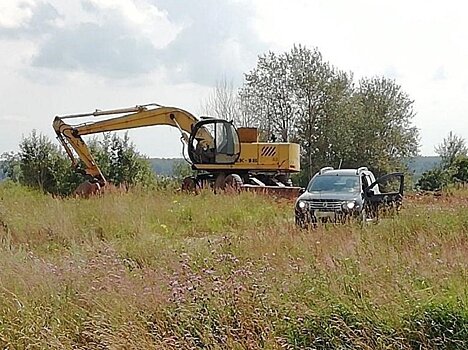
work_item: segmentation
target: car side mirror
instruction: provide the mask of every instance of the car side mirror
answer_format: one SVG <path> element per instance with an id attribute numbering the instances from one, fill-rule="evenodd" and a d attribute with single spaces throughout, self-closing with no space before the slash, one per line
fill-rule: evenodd
<path id="1" fill-rule="evenodd" d="M 306 192 L 306 189 L 305 188 L 301 188 L 300 187 L 299 192 L 300 195 Z"/>
<path id="2" fill-rule="evenodd" d="M 369 197 L 370 197 L 374 196 L 375 192 L 374 194 L 374 190 L 370 189 L 366 191 L 366 195 Z"/>

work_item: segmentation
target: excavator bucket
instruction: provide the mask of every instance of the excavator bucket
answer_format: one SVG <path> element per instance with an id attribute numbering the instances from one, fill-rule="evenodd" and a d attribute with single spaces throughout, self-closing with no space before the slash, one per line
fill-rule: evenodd
<path id="1" fill-rule="evenodd" d="M 102 186 L 98 183 L 97 182 L 93 183 L 89 181 L 86 181 L 82 183 L 73 191 L 72 195 L 75 197 L 85 198 L 89 198 L 93 196 L 101 194 L 102 188 Z"/>

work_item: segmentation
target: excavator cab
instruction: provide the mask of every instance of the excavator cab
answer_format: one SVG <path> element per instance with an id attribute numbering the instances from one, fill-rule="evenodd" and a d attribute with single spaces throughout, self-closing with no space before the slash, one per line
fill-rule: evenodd
<path id="1" fill-rule="evenodd" d="M 206 119 L 196 123 L 193 127 L 189 140 L 188 153 L 190 159 L 194 165 L 199 164 L 232 164 L 236 162 L 240 155 L 240 145 L 238 132 L 231 122 L 225 120 L 215 119 Z M 209 142 L 205 136 L 208 132 L 212 138 Z"/>

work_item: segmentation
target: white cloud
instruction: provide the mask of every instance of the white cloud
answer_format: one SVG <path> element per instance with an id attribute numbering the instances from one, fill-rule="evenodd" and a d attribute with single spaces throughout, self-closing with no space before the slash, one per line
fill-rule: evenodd
<path id="1" fill-rule="evenodd" d="M 432 154 L 434 147 L 451 129 L 468 139 L 468 124 L 464 121 L 468 111 L 464 103 L 468 90 L 468 22 L 464 19 L 468 5 L 461 1 L 452 0 L 442 3 L 434 0 L 392 1 L 355 0 L 291 0 L 287 2 L 276 0 L 196 0 L 0 0 L 0 92 L 3 97 L 0 113 L 0 153 L 13 148 L 33 127 L 53 137 L 51 122 L 55 114 L 84 112 L 100 108 L 115 108 L 150 102 L 174 105 L 195 112 L 212 84 L 222 76 L 240 81 L 243 73 L 254 67 L 257 55 L 269 50 L 286 51 L 295 43 L 319 48 L 325 59 L 342 69 L 354 72 L 356 77 L 382 75 L 393 77 L 414 100 L 417 113 L 415 123 L 421 130 L 423 154 Z M 151 129 L 131 132 L 143 152 L 150 155 L 178 155 L 180 150 L 177 130 Z M 27 121 L 14 117 L 23 115 Z"/>
<path id="2" fill-rule="evenodd" d="M 63 2 L 56 0 L 51 0 L 48 4 L 60 14 L 56 19 L 53 26 L 48 26 L 43 34 L 36 38 L 37 51 L 32 57 L 33 70 L 28 72 L 29 77 L 37 76 L 40 68 L 42 78 L 46 75 L 48 69 L 50 75 L 54 75 L 58 71 L 67 78 L 69 74 L 80 71 L 110 78 L 120 78 L 131 79 L 139 75 L 148 73 L 158 67 L 157 49 L 165 46 L 175 38 L 179 30 L 178 26 L 171 23 L 167 18 L 168 15 L 147 1 L 141 0 L 83 0 L 79 2 Z M 41 33 L 40 29 L 35 33 Z"/>
<path id="3" fill-rule="evenodd" d="M 209 86 L 213 86 L 221 77 L 226 76 L 240 84 L 244 73 L 254 64 L 258 54 L 267 49 L 266 45 L 259 39 L 254 30 L 255 12 L 251 1 L 240 0 L 234 1 L 203 0 L 199 1 L 184 1 L 156 0 L 161 7 L 168 10 L 169 16 L 176 23 L 180 24 L 182 29 L 177 38 L 160 52 L 161 61 L 168 69 L 171 79 L 179 82 L 184 81 L 190 81 Z"/>
<path id="4" fill-rule="evenodd" d="M 36 6 L 37 1 L 33 0 L 5 0 L 0 3 L 0 27 L 11 29 L 19 28 L 28 22 L 31 18 L 33 14 L 34 7 Z"/>
<path id="5" fill-rule="evenodd" d="M 238 4 L 210 2 L 190 3 L 170 2 L 162 5 L 151 1 L 137 0 L 102 1 L 94 0 L 73 1 L 53 0 L 37 2 L 30 17 L 24 19 L 14 32 L 8 30 L 0 39 L 0 53 L 3 64 L 0 68 L 0 91 L 5 98 L 0 115 L 4 128 L 0 128 L 0 152 L 16 149 L 22 135 L 28 135 L 33 128 L 53 138 L 52 121 L 54 115 L 77 113 L 101 109 L 124 107 L 152 102 L 184 108 L 196 114 L 201 101 L 208 93 L 209 87 L 200 86 L 196 82 L 211 83 L 225 73 L 241 75 L 247 57 L 253 62 L 257 51 L 255 37 L 251 32 L 247 12 Z M 170 128 L 158 127 L 130 131 L 130 135 L 142 152 L 151 156 L 180 156 L 181 148 L 178 131 Z M 178 76 L 173 70 L 180 65 L 187 69 Z M 27 116 L 26 121 L 14 116 Z"/>
<path id="6" fill-rule="evenodd" d="M 158 9 L 155 5 L 143 0 L 86 0 L 85 4 L 88 3 L 88 8 L 94 8 L 96 17 L 95 23 L 101 23 L 102 21 L 111 22 L 114 20 L 123 21 L 129 31 L 137 35 L 143 36 L 152 42 L 157 49 L 165 46 L 175 38 L 180 28 L 169 21 L 167 13 Z"/>

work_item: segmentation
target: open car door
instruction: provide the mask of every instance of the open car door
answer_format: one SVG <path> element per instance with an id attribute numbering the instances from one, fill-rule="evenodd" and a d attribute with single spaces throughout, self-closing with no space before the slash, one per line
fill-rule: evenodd
<path id="1" fill-rule="evenodd" d="M 398 211 L 401 207 L 404 189 L 404 174 L 400 172 L 395 172 L 383 176 L 379 178 L 366 188 L 364 189 L 365 203 L 367 213 L 369 217 L 376 218 L 378 217 L 380 212 Z"/>

